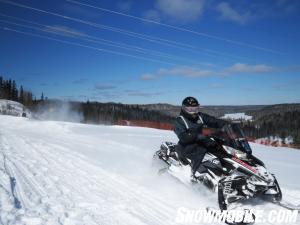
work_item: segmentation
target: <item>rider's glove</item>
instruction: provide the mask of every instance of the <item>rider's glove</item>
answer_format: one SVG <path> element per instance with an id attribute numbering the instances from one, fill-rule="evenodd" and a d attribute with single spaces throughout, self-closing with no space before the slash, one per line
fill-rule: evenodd
<path id="1" fill-rule="evenodd" d="M 198 134 L 197 137 L 197 141 L 200 142 L 204 142 L 205 140 L 206 138 L 207 140 L 207 137 L 201 134 Z"/>
<path id="2" fill-rule="evenodd" d="M 208 148 L 212 148 L 216 147 L 216 142 L 210 138 L 206 137 L 206 138 L 201 140 L 202 143 Z"/>

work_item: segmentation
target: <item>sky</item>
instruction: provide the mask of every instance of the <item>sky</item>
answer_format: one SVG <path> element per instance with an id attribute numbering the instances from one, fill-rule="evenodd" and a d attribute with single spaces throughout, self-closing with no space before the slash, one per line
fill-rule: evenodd
<path id="1" fill-rule="evenodd" d="M 166 103 L 180 105 L 183 98 L 187 96 L 195 96 L 204 105 L 244 105 L 290 103 L 300 102 L 300 2 L 296 0 L 239 0 L 145 0 L 139 1 L 125 0 L 0 0 L 0 75 L 13 79 L 31 91 L 39 98 L 42 92 L 49 98 L 69 100 L 131 103 L 129 104 Z"/>

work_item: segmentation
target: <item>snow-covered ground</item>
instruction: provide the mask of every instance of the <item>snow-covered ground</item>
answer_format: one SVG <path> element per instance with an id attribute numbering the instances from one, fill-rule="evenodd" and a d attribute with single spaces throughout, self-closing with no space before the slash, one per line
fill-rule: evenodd
<path id="1" fill-rule="evenodd" d="M 17 116 L 22 116 L 24 112 L 28 118 L 31 114 L 30 112 L 23 104 L 13 101 L 2 99 L 0 99 L 0 114 L 10 115 Z"/>
<path id="2" fill-rule="evenodd" d="M 220 118 L 225 119 L 227 119 L 237 121 L 241 121 L 241 120 L 245 121 L 252 120 L 252 116 L 247 115 L 244 113 L 234 113 L 230 114 L 226 114 Z"/>
<path id="3" fill-rule="evenodd" d="M 146 128 L 111 126 L 101 126 L 49 121 L 36 121 L 25 118 L 6 116 L 0 116 L 0 224 L 31 224 L 68 224 L 135 225 L 173 225 L 179 207 L 194 209 L 204 208 L 208 206 L 217 207 L 217 198 L 215 194 L 205 190 L 197 190 L 182 184 L 166 175 L 158 176 L 156 168 L 152 166 L 152 156 L 163 140 L 176 141 L 176 137 L 172 132 Z M 300 151 L 284 148 L 276 148 L 252 144 L 254 154 L 260 157 L 266 164 L 269 169 L 275 173 L 282 187 L 284 199 L 295 203 L 300 201 L 300 181 L 297 173 L 300 169 Z M 251 207 L 257 209 L 280 209 L 278 206 L 258 200 L 252 203 Z M 12 181 L 14 177 L 16 182 L 14 186 Z"/>

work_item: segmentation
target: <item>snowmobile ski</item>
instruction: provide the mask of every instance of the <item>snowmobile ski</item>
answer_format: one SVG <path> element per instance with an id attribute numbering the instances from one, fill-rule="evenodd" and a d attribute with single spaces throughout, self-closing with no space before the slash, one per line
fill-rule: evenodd
<path id="1" fill-rule="evenodd" d="M 297 210 L 299 214 L 300 210 L 300 204 L 296 205 L 283 200 L 278 202 L 272 202 L 275 204 L 284 208 L 291 210 Z"/>

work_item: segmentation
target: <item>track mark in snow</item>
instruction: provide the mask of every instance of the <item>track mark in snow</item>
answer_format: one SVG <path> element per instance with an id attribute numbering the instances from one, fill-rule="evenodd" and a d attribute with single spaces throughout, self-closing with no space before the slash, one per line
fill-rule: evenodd
<path id="1" fill-rule="evenodd" d="M 16 182 L 17 184 L 15 177 L 12 175 L 10 170 L 7 164 L 8 164 L 8 160 L 5 151 L 5 146 L 1 146 L 0 144 L 0 148 L 2 156 L 2 163 L 3 167 L 1 169 L 2 172 L 8 176 L 10 185 L 10 191 L 6 190 L 4 186 L 0 184 L 0 188 L 1 187 L 5 190 L 6 194 L 11 195 L 11 196 L 13 199 L 13 204 L 16 209 L 18 209 L 22 208 L 21 202 L 20 201 L 17 196 L 16 189 Z M 0 140 L 2 144 L 3 143 L 2 136 Z"/>
<path id="2" fill-rule="evenodd" d="M 130 221 L 134 224 L 172 224 L 173 216 L 173 212 L 168 205 L 159 199 L 153 194 L 137 185 L 121 177 L 116 174 L 107 172 L 100 168 L 90 164 L 83 155 L 74 152 L 61 144 L 46 143 L 41 141 L 37 141 L 18 137 L 10 136 L 5 140 L 8 147 L 16 143 L 20 143 L 16 146 L 9 148 L 11 161 L 8 165 L 12 174 L 14 175 L 20 184 L 17 192 L 25 209 L 32 211 L 38 208 L 44 208 L 44 214 L 55 215 L 60 223 L 83 220 L 91 224 L 111 224 L 122 223 L 123 220 Z M 23 155 L 30 155 L 30 158 L 25 158 L 19 154 L 20 150 Z M 124 148 L 126 145 L 119 145 L 118 148 Z M 52 196 L 47 196 L 44 192 L 48 192 Z"/>
<path id="3" fill-rule="evenodd" d="M 16 190 L 15 192 L 16 184 L 16 179 L 14 177 L 10 177 L 11 190 L 14 200 L 14 204 L 15 208 L 19 209 L 23 206 L 21 206 L 21 202 L 19 200 L 16 196 Z"/>

